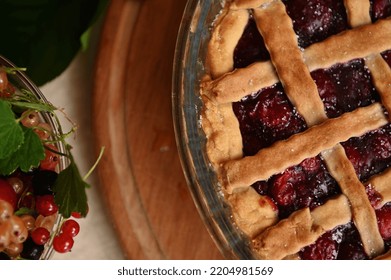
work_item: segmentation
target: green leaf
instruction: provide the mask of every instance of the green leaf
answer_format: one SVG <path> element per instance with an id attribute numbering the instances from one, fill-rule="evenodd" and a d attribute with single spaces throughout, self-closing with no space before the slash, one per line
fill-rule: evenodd
<path id="1" fill-rule="evenodd" d="M 18 216 L 27 215 L 33 215 L 35 212 L 31 209 L 26 207 L 23 207 L 19 208 L 15 213 L 14 211 L 14 215 Z"/>
<path id="2" fill-rule="evenodd" d="M 32 129 L 28 128 L 24 128 L 24 135 L 25 141 L 18 151 L 17 149 L 16 155 L 20 169 L 24 172 L 28 172 L 32 167 L 38 167 L 40 163 L 45 157 L 45 151 L 42 143 L 40 139 L 36 133 Z"/>
<path id="3" fill-rule="evenodd" d="M 41 85 L 51 80 L 60 74 L 69 64 L 81 47 L 81 36 L 91 25 L 98 15 L 102 13 L 102 3 L 108 3 L 108 0 L 19 0 L 2 0 L 0 3 L 0 10 L 2 13 L 0 19 L 0 26 L 7 27 L 2 29 L 2 40 L 0 46 L 0 53 L 11 60 L 17 65 L 22 66 L 27 68 L 27 74 L 37 85 Z"/>
<path id="4" fill-rule="evenodd" d="M 59 204 L 59 212 L 66 218 L 70 217 L 72 212 L 79 212 L 83 216 L 87 215 L 88 208 L 87 201 L 86 190 L 89 186 L 82 178 L 76 165 L 72 159 L 70 164 L 67 168 L 60 172 L 54 185 L 53 189 L 55 196 L 55 201 L 58 206 Z"/>
<path id="5" fill-rule="evenodd" d="M 18 167 L 18 161 L 16 157 L 12 154 L 8 158 L 2 159 L 0 161 L 0 175 L 6 176 L 12 174 Z"/>
<path id="6" fill-rule="evenodd" d="M 6 102 L 0 99 L 0 140 L 1 138 L 0 145 L 0 159 L 4 159 L 8 157 L 20 147 L 23 142 L 24 138 L 22 128 L 15 119 L 15 116 L 12 110 L 10 105 Z"/>
<path id="7" fill-rule="evenodd" d="M 24 172 L 28 172 L 31 168 L 39 166 L 41 160 L 45 159 L 45 151 L 43 145 L 41 141 L 37 135 L 31 128 L 22 128 L 23 131 L 24 139 L 23 145 L 8 157 L 0 161 L 0 175 L 9 175 L 19 168 Z"/>

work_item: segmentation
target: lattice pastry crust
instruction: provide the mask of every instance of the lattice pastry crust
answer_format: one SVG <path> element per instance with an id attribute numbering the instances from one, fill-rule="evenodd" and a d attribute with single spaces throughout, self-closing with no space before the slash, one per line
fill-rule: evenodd
<path id="1" fill-rule="evenodd" d="M 350 29 L 301 50 L 298 46 L 297 38 L 284 4 L 278 0 L 235 0 L 226 4 L 224 10 L 213 31 L 209 45 L 207 60 L 210 71 L 201 84 L 201 94 L 204 104 L 202 115 L 202 125 L 207 137 L 207 154 L 216 171 L 232 210 L 236 224 L 251 239 L 255 254 L 262 259 L 276 259 L 291 258 L 302 248 L 314 242 L 325 232 L 353 220 L 360 234 L 365 251 L 370 258 L 388 258 L 391 254 L 386 252 L 377 225 L 375 213 L 368 199 L 364 186 L 359 180 L 340 143 L 352 137 L 360 136 L 371 130 L 379 128 L 389 122 L 382 107 L 391 112 L 391 70 L 379 53 L 391 48 L 391 18 L 372 23 L 369 14 L 369 0 L 344 0 Z M 232 109 L 232 103 L 262 88 L 273 85 L 279 81 L 282 83 L 286 94 L 310 129 L 261 150 L 254 156 L 243 156 L 239 125 Z M 265 180 L 289 167 L 321 153 L 331 175 L 339 184 L 343 193 L 311 211 L 307 208 L 299 210 L 283 220 L 279 220 L 264 197 L 255 192 L 250 185 L 259 180 Z M 315 83 L 310 74 L 313 70 L 329 67 L 337 63 L 349 61 L 356 58 L 364 58 L 382 102 L 363 107 L 334 119 L 327 117 Z M 250 8 L 270 54 L 270 61 L 254 63 L 243 69 L 234 69 L 233 52 L 249 18 Z M 370 179 L 369 183 L 382 195 L 382 204 L 391 201 L 391 169 Z"/>

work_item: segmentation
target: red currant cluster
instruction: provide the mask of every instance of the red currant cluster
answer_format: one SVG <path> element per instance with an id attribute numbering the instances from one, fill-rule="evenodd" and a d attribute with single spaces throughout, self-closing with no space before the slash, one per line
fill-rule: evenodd
<path id="1" fill-rule="evenodd" d="M 80 226 L 79 225 L 75 220 L 69 219 L 64 222 L 61 227 L 60 233 L 54 237 L 53 242 L 53 247 L 57 252 L 64 253 L 70 251 L 74 243 L 74 242 L 73 238 L 78 234 L 80 230 Z"/>
<path id="2" fill-rule="evenodd" d="M 73 238 L 79 233 L 80 229 L 78 222 L 73 219 L 65 220 L 57 231 L 53 232 L 58 216 L 58 207 L 54 201 L 53 194 L 36 195 L 34 191 L 39 194 L 50 192 L 48 184 L 45 191 L 42 187 L 45 182 L 41 179 L 49 174 L 56 174 L 51 171 L 39 170 L 29 174 L 19 173 L 19 177 L 0 178 L 0 259 L 7 258 L 39 259 L 44 249 L 44 245 L 51 241 L 53 246 L 54 250 L 60 253 L 65 253 L 70 251 L 74 243 Z M 77 212 L 71 215 L 75 218 L 80 217 Z M 37 183 L 41 183 L 40 188 L 37 187 Z"/>
<path id="3" fill-rule="evenodd" d="M 53 231 L 58 220 L 58 207 L 54 200 L 54 195 L 52 189 L 58 175 L 57 172 L 59 160 L 59 155 L 57 147 L 49 142 L 53 133 L 50 125 L 43 121 L 39 113 L 33 110 L 27 110 L 20 115 L 20 121 L 23 126 L 33 129 L 45 146 L 45 157 L 40 163 L 39 168 L 27 173 L 18 170 L 9 176 L 0 177 L 0 259 L 9 258 L 39 259 L 43 252 L 46 244 L 52 242 L 53 248 L 57 251 L 63 253 L 70 251 L 73 245 L 73 239 L 78 233 L 80 229 L 79 224 L 73 220 L 68 220 L 64 222 L 58 233 Z M 15 93 L 15 88 L 8 81 L 6 73 L 0 68 L 0 97 L 8 98 Z"/>

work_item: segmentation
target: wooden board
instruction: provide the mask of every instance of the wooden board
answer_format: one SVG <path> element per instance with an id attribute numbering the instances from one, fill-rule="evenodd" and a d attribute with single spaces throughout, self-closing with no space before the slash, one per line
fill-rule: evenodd
<path id="1" fill-rule="evenodd" d="M 177 153 L 171 114 L 171 93 L 172 65 L 177 34 L 186 0 L 147 0 L 143 1 L 127 0 L 111 1 L 103 27 L 97 60 L 94 89 L 93 108 L 94 131 L 97 149 L 102 146 L 106 147 L 105 155 L 98 168 L 102 191 L 126 258 L 131 259 L 221 259 L 222 257 L 202 222 L 192 200 L 184 178 Z"/>

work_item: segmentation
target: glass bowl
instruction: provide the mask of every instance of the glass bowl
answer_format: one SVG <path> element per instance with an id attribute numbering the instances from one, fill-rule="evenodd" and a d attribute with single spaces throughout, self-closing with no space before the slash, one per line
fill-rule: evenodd
<path id="1" fill-rule="evenodd" d="M 26 75 L 23 71 L 16 70 L 13 74 L 7 75 L 8 81 L 12 84 L 16 91 L 21 91 L 25 90 L 31 93 L 39 100 L 45 103 L 49 103 L 40 90 Z M 51 237 L 49 241 L 44 245 L 44 249 L 39 259 L 43 260 L 48 259 L 52 256 L 53 252 L 53 248 L 52 244 L 54 235 L 58 231 L 63 219 L 61 215 L 58 214 L 56 218 L 53 226 L 51 232 Z M 62 134 L 61 128 L 58 121 L 54 115 L 46 112 L 41 112 L 43 113 L 39 113 L 40 121 L 49 124 L 54 135 L 58 135 Z M 59 160 L 58 164 L 56 168 L 56 172 L 59 172 L 63 170 L 69 165 L 69 161 L 68 157 L 64 156 L 59 156 Z M 3 66 L 5 67 L 18 69 L 15 65 L 4 57 L 0 56 L 0 67 Z M 65 145 L 60 141 L 56 141 L 55 145 L 58 150 L 59 154 L 68 154 Z"/>
<path id="2" fill-rule="evenodd" d="M 225 258 L 230 259 L 253 259 L 248 239 L 238 230 L 233 221 L 230 209 L 221 193 L 216 176 L 208 160 L 205 149 L 205 136 L 200 124 L 200 117 L 202 105 L 199 94 L 199 86 L 201 78 L 205 74 L 204 64 L 207 44 L 210 36 L 210 26 L 222 8 L 220 0 L 189 0 L 185 9 L 178 36 L 174 61 L 172 102 L 173 110 L 173 118 L 177 144 L 180 158 L 186 179 L 195 204 L 210 234 Z"/>

